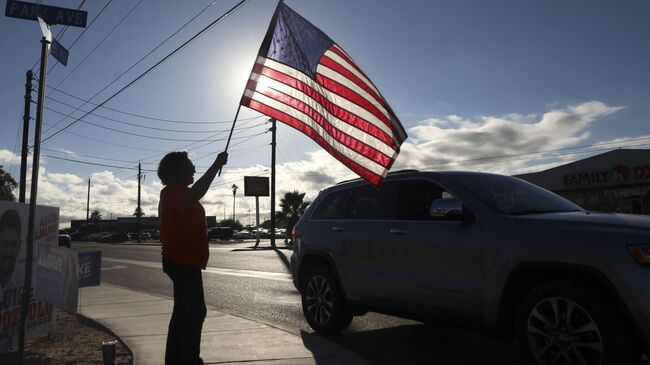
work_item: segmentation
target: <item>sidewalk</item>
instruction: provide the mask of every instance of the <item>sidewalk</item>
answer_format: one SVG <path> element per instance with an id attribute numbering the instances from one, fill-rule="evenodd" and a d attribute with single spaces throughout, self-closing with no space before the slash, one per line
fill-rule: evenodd
<path id="1" fill-rule="evenodd" d="M 323 338 L 303 331 L 299 337 L 283 330 L 251 320 L 217 311 L 208 307 L 208 312 L 203 326 L 201 356 L 206 364 L 271 364 L 276 365 L 319 364 L 368 364 L 362 358 Z M 82 288 L 79 313 L 104 325 L 113 331 L 133 352 L 135 365 L 164 365 L 164 351 L 168 325 L 173 305 L 172 300 L 156 296 L 145 294 L 106 284 L 100 286 Z"/>

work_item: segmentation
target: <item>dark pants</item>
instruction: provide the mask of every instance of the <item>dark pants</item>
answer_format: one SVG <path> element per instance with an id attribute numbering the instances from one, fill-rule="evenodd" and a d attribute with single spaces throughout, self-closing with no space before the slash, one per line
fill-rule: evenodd
<path id="1" fill-rule="evenodd" d="M 174 301 L 173 311 L 169 325 L 166 347 L 165 360 L 165 365 L 204 365 L 200 355 L 200 349 L 202 325 L 206 315 L 206 309 L 200 268 L 173 262 L 163 256 L 163 271 L 169 276 L 173 283 Z"/>

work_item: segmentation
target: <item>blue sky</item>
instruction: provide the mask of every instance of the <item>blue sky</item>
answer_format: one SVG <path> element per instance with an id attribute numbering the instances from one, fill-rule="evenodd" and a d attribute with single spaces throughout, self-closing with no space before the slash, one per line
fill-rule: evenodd
<path id="1" fill-rule="evenodd" d="M 619 147 L 647 148 L 650 140 L 626 141 L 650 136 L 648 121 L 650 109 L 650 2 L 642 0 L 602 1 L 585 0 L 565 1 L 369 1 L 287 1 L 288 5 L 324 31 L 348 52 L 373 80 L 410 133 L 394 168 L 463 169 L 515 173 L 542 169 Z M 113 109 L 146 116 L 187 122 L 200 121 L 231 121 L 276 1 L 249 0 L 243 7 L 105 105 Z M 212 1 L 143 1 L 73 73 L 69 74 L 136 4 L 136 0 L 113 0 L 71 49 L 68 67 L 56 66 L 48 73 L 47 84 L 72 95 L 88 100 Z M 85 216 L 85 180 L 92 177 L 91 209 L 99 209 L 106 216 L 132 214 L 136 195 L 136 171 L 83 164 L 42 156 L 39 203 L 62 207 L 62 221 Z M 17 178 L 20 170 L 14 157 L 19 149 L 25 71 L 38 60 L 40 31 L 36 22 L 4 17 L 0 18 L 0 111 L 2 119 L 0 138 L 0 163 Z M 132 168 L 142 159 L 146 169 L 154 169 L 162 154 L 191 143 L 132 136 L 79 122 L 43 144 L 43 155 Z M 278 192 L 298 189 L 311 198 L 329 184 L 352 176 L 342 165 L 327 156 L 317 145 L 285 125 L 278 126 Z M 231 144 L 229 166 L 205 199 L 207 213 L 222 216 L 224 207 L 232 212 L 232 182 L 243 188 L 243 175 L 268 174 L 270 134 L 262 134 L 268 126 L 258 113 L 242 109 L 240 126 Z M 106 109 L 97 109 L 98 115 L 141 126 L 127 125 L 93 115 L 85 120 L 113 129 L 159 138 L 196 140 L 229 128 L 229 123 L 180 124 L 140 118 Z M 101 102 L 237 2 L 219 0 L 186 28 L 92 101 Z M 145 214 L 154 214 L 160 187 L 154 172 L 147 171 L 143 194 Z M 205 166 L 224 145 L 224 140 L 201 147 L 187 146 L 198 166 Z M 67 114 L 73 110 L 59 102 L 79 106 L 81 101 L 49 89 L 45 107 Z M 237 199 L 238 218 L 248 224 L 248 210 L 255 206 L 252 197 Z M 91 21 L 108 0 L 92 0 L 82 5 Z M 70 27 L 59 41 L 68 48 L 83 29 Z M 47 5 L 77 8 L 82 0 L 44 1 Z M 475 161 L 479 157 L 523 154 L 526 158 L 499 158 L 488 164 Z M 53 125 L 63 117 L 47 109 L 44 122 Z M 577 153 L 540 152 L 597 144 L 593 147 L 569 150 Z M 184 132 L 166 132 L 151 128 L 179 129 Z M 262 210 L 268 210 L 268 199 L 262 199 Z M 69 118 L 58 125 L 63 126 L 74 120 Z M 62 29 L 53 25 L 54 35 Z"/>

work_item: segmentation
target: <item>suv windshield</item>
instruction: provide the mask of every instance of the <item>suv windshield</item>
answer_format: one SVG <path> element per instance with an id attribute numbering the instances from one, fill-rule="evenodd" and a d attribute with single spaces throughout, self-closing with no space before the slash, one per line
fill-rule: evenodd
<path id="1" fill-rule="evenodd" d="M 502 213 L 512 215 L 517 215 L 556 212 L 583 211 L 584 209 L 566 199 L 535 185 L 519 179 L 511 177 L 498 175 L 477 174 L 458 177 L 458 181 L 468 190 L 474 194 L 481 200 L 490 206 Z"/>

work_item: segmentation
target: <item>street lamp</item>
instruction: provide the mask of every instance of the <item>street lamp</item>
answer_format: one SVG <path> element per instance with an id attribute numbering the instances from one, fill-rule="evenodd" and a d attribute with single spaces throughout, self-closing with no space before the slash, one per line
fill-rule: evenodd
<path id="1" fill-rule="evenodd" d="M 234 225 L 236 215 L 235 214 L 235 200 L 236 192 L 238 188 L 239 187 L 235 184 L 233 184 L 231 188 L 232 188 L 233 194 L 233 223 Z"/>

